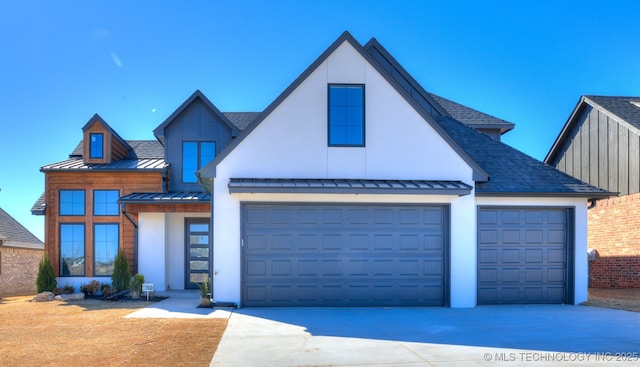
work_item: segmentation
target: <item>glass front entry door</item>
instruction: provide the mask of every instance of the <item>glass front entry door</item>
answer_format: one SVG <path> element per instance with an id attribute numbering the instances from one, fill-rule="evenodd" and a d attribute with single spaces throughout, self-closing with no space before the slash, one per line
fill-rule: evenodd
<path id="1" fill-rule="evenodd" d="M 210 218 L 189 218 L 185 220 L 186 266 L 185 268 L 186 272 L 185 277 L 186 281 L 185 288 L 189 289 L 198 288 L 197 283 L 203 282 L 206 278 L 210 276 L 209 272 L 210 266 Z"/>

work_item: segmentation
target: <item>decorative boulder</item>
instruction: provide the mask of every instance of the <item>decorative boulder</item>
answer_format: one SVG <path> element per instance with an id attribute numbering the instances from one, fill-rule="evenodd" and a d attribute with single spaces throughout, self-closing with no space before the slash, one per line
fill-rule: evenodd
<path id="1" fill-rule="evenodd" d="M 32 299 L 32 301 L 37 302 L 42 302 L 53 301 L 55 297 L 55 295 L 51 292 L 42 292 L 38 294 Z"/>
<path id="2" fill-rule="evenodd" d="M 85 298 L 85 294 L 83 293 L 75 293 L 71 294 L 61 294 L 55 297 L 56 300 L 65 301 L 79 300 L 83 300 Z"/>

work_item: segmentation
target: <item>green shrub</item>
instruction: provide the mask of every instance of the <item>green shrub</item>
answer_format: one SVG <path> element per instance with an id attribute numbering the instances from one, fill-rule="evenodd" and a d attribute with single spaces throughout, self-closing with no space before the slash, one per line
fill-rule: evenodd
<path id="1" fill-rule="evenodd" d="M 129 288 L 129 283 L 131 279 L 128 262 L 124 252 L 121 248 L 117 254 L 114 261 L 114 267 L 112 275 L 112 286 L 119 291 L 125 290 Z"/>
<path id="2" fill-rule="evenodd" d="M 39 264 L 38 271 L 36 279 L 36 289 L 37 293 L 48 291 L 52 291 L 55 287 L 56 289 L 57 282 L 52 264 L 51 263 L 47 254 L 45 253 L 42 259 Z"/>
<path id="3" fill-rule="evenodd" d="M 142 289 L 142 284 L 144 283 L 145 279 L 143 275 L 141 274 L 135 274 L 131 279 L 129 284 L 130 290 L 130 291 L 135 292 L 141 293 Z"/>

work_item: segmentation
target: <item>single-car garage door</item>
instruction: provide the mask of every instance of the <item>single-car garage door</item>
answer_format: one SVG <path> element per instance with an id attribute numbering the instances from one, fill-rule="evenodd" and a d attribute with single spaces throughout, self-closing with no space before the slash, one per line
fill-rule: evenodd
<path id="1" fill-rule="evenodd" d="M 572 241 L 570 226 L 572 213 L 571 209 L 557 208 L 538 208 L 532 207 L 516 208 L 480 207 L 478 217 L 478 304 L 505 304 L 570 303 L 572 282 L 570 278 Z"/>
<path id="2" fill-rule="evenodd" d="M 264 306 L 446 306 L 448 296 L 446 284 L 448 240 L 448 206 L 368 205 L 244 204 L 242 211 L 243 238 L 242 251 L 242 305 L 246 307 Z"/>

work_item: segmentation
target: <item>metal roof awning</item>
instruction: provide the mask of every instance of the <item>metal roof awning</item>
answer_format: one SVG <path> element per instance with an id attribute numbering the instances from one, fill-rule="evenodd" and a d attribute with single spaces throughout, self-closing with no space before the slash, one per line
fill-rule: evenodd
<path id="1" fill-rule="evenodd" d="M 201 203 L 206 204 L 210 204 L 211 197 L 209 193 L 203 192 L 169 192 L 165 193 L 133 193 L 122 197 L 117 201 L 122 204 L 197 204 Z"/>
<path id="2" fill-rule="evenodd" d="M 434 195 L 455 195 L 460 196 L 469 195 L 473 187 L 460 181 L 424 180 L 380 180 L 358 179 L 268 179 L 246 178 L 231 178 L 228 185 L 230 193 L 318 193 L 357 194 L 401 194 Z"/>

